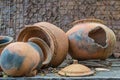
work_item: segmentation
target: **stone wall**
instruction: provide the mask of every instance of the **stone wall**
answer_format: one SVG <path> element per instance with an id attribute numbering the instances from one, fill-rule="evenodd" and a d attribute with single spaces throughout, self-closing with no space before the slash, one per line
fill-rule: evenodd
<path id="1" fill-rule="evenodd" d="M 21 29 L 25 26 L 23 25 L 31 24 L 41 21 L 47 21 L 52 23 L 56 25 L 65 31 L 65 32 L 71 28 L 71 26 L 69 26 L 70 23 L 76 20 L 87 18 L 96 18 L 101 19 L 105 21 L 107 26 L 111 28 L 115 33 L 117 37 L 117 43 L 115 51 L 118 52 L 120 52 L 120 46 L 119 48 L 120 42 L 120 26 L 119 28 L 120 22 L 120 0 L 0 0 L 0 35 L 9 35 L 14 37 L 15 39 L 20 29 Z"/>

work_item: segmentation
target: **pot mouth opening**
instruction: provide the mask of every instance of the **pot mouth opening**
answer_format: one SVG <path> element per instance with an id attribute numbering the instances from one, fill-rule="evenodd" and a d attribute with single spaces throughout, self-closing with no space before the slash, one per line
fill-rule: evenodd
<path id="1" fill-rule="evenodd" d="M 8 36 L 0 36 L 0 46 L 5 45 L 13 41 L 13 38 Z"/>
<path id="2" fill-rule="evenodd" d="M 51 44 L 51 40 L 50 37 L 45 31 L 40 28 L 36 26 L 28 26 L 30 27 L 25 27 L 20 33 L 18 36 L 17 41 L 22 41 L 27 42 L 30 38 L 35 37 L 37 37 L 45 41 L 50 48 Z"/>
<path id="3" fill-rule="evenodd" d="M 94 39 L 94 41 L 97 45 L 98 46 L 103 47 L 101 48 L 106 48 L 107 46 L 107 39 L 105 30 L 99 26 L 95 28 L 88 33 L 88 35 L 93 41 Z"/>

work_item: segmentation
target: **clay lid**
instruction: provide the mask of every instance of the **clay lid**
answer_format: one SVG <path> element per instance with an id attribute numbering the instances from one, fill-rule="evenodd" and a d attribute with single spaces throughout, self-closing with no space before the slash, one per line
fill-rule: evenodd
<path id="1" fill-rule="evenodd" d="M 94 73 L 94 71 L 90 71 L 92 70 L 87 67 L 81 64 L 78 64 L 78 61 L 76 60 L 75 59 L 73 64 L 66 67 L 59 71 L 58 74 L 62 75 L 63 76 L 85 76 L 90 75 Z"/>

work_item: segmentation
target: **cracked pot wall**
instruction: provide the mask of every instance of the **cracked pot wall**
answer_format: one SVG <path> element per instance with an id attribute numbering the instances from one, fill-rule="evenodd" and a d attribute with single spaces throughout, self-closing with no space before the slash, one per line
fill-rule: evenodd
<path id="1" fill-rule="evenodd" d="M 47 21 L 52 23 L 58 26 L 66 32 L 67 30 L 71 28 L 71 26 L 69 26 L 70 23 L 76 20 L 82 19 L 85 18 L 96 18 L 104 20 L 108 27 L 109 27 L 114 30 L 115 33 L 117 37 L 117 44 L 115 50 L 117 52 L 119 52 L 120 48 L 119 46 L 120 44 L 120 27 L 119 29 L 120 21 L 120 0 L 0 0 L 0 35 L 9 35 L 14 37 L 15 39 L 20 29 L 22 29 L 24 25 L 31 24 L 41 21 Z"/>

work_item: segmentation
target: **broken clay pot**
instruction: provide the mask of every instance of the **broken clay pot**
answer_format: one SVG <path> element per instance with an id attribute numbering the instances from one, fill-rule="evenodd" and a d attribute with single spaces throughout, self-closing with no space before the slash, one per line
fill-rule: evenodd
<path id="1" fill-rule="evenodd" d="M 5 47 L 3 51 L 2 52 L 0 60 L 1 66 L 1 67 L 6 74 L 12 76 L 35 76 L 37 72 L 37 70 L 38 70 L 44 65 L 48 64 L 50 62 L 52 54 L 51 55 L 51 51 L 52 50 L 48 49 L 48 45 L 46 49 L 46 45 L 45 42 L 40 39 L 36 38 L 32 38 L 27 42 L 18 42 L 12 43 Z M 44 51 L 46 51 L 45 54 L 47 55 L 44 55 Z M 45 56 L 47 57 L 44 57 Z"/>
<path id="2" fill-rule="evenodd" d="M 75 77 L 80 76 L 86 76 L 94 74 L 94 71 L 93 71 L 87 67 L 81 64 L 80 63 L 79 65 L 77 60 L 74 60 L 74 63 L 60 70 L 58 73 L 59 74 L 63 76 L 70 76 L 74 77 L 77 76 Z"/>
<path id="3" fill-rule="evenodd" d="M 41 38 L 41 39 L 45 41 L 50 48 L 52 52 L 52 59 L 49 64 L 48 66 L 55 67 L 59 66 L 63 61 L 65 58 L 67 54 L 68 50 L 68 38 L 65 33 L 65 32 L 61 30 L 61 29 L 54 25 L 50 23 L 46 22 L 38 22 L 40 23 L 36 23 L 33 25 L 27 26 L 24 28 L 22 30 L 18 36 L 17 41 L 23 41 L 25 42 L 29 40 L 30 38 L 35 37 Z"/>
<path id="4" fill-rule="evenodd" d="M 68 35 L 69 41 L 69 50 L 70 54 L 73 58 L 78 60 L 93 59 L 105 59 L 109 57 L 112 53 L 113 48 L 114 49 L 116 41 L 116 38 L 114 32 L 109 28 L 103 24 L 101 20 L 95 19 L 83 19 L 85 20 L 80 20 L 73 22 L 73 28 L 70 29 L 66 34 Z"/>

